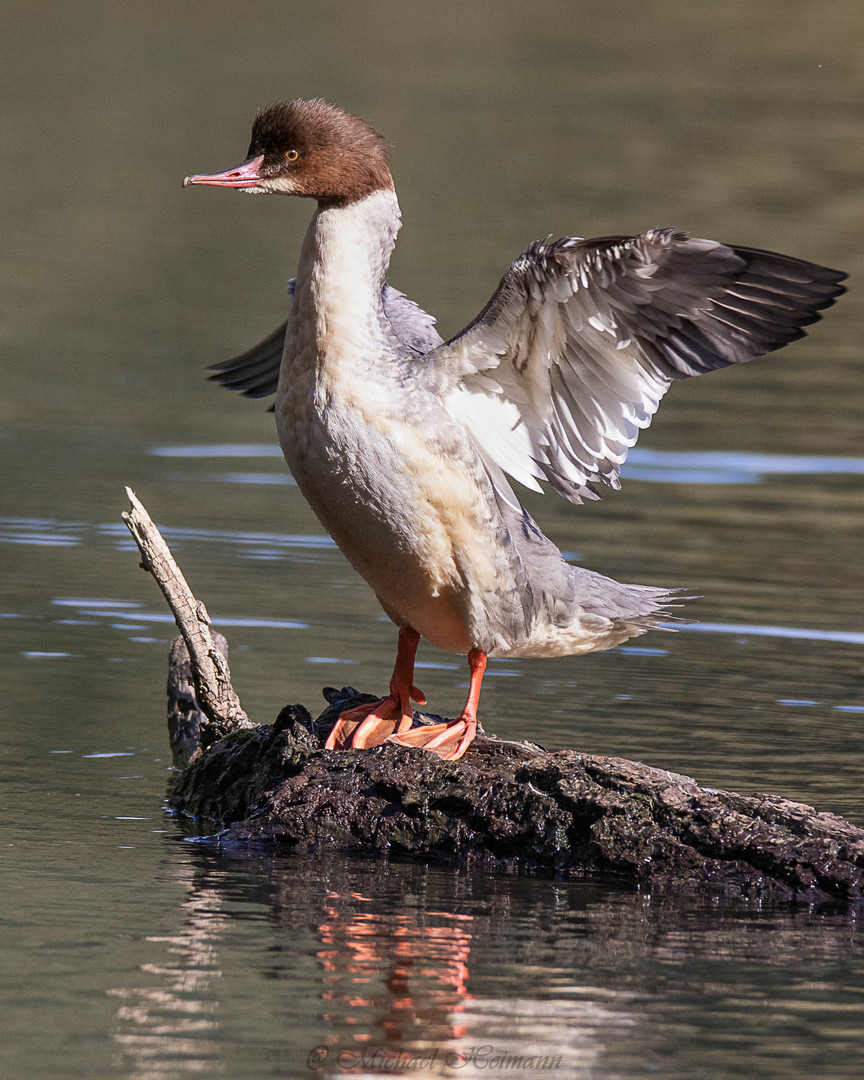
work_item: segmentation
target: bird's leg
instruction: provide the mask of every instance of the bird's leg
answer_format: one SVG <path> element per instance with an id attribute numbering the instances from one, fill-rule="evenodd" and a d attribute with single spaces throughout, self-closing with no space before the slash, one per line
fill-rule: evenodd
<path id="1" fill-rule="evenodd" d="M 380 745 L 392 734 L 406 731 L 413 723 L 412 699 L 420 705 L 426 704 L 426 697 L 413 685 L 414 663 L 420 635 L 410 627 L 403 627 L 399 629 L 397 656 L 390 684 L 390 694 L 376 702 L 356 707 L 340 714 L 325 743 L 325 749 L 365 748 Z"/>
<path id="2" fill-rule="evenodd" d="M 470 683 L 467 701 L 459 718 L 442 724 L 424 725 L 407 730 L 394 732 L 386 741 L 409 747 L 421 748 L 436 754 L 445 760 L 457 760 L 463 755 L 475 737 L 477 729 L 477 710 L 483 677 L 487 661 L 487 654 L 476 647 L 467 654 L 470 671 Z"/>

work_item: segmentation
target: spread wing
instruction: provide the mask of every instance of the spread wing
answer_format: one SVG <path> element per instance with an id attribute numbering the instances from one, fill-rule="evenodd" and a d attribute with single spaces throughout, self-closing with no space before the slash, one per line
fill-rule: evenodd
<path id="1" fill-rule="evenodd" d="M 210 379 L 252 398 L 265 397 L 276 393 L 287 323 L 283 323 L 276 330 L 250 349 L 236 357 L 210 366 Z M 386 284 L 381 295 L 384 313 L 397 339 L 406 350 L 417 356 L 421 356 L 443 343 L 435 328 L 435 319 L 403 294 Z M 288 293 L 293 297 L 295 278 L 288 282 Z"/>
<path id="2" fill-rule="evenodd" d="M 542 479 L 573 502 L 599 497 L 592 484 L 600 480 L 617 489 L 620 467 L 642 428 L 647 427 L 671 382 L 756 358 L 800 337 L 841 292 L 845 274 L 782 255 L 698 239 L 666 227 L 636 236 L 534 243 L 510 268 L 484 311 L 463 331 L 428 357 L 439 375 L 439 392 L 449 412 L 466 426 L 499 494 L 512 505 L 516 501 L 503 472 L 536 491 Z"/>
<path id="3" fill-rule="evenodd" d="M 276 330 L 250 349 L 234 358 L 209 366 L 207 370 L 212 373 L 207 377 L 227 388 L 238 391 L 251 398 L 260 398 L 275 394 L 284 345 L 287 322 L 283 322 Z"/>

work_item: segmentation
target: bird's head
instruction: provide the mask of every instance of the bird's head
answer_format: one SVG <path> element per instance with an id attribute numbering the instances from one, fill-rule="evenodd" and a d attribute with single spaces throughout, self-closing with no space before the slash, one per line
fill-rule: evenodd
<path id="1" fill-rule="evenodd" d="M 276 193 L 314 198 L 322 205 L 347 205 L 380 190 L 394 190 L 389 167 L 389 145 L 368 123 L 321 99 L 299 100 L 268 106 L 256 116 L 247 157 L 241 164 L 222 172 L 192 175 L 185 178 L 182 186 L 203 185 L 235 188 L 252 193 Z"/>

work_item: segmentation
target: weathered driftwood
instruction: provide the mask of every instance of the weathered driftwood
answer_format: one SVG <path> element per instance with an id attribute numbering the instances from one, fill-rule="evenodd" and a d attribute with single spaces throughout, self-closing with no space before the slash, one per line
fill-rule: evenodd
<path id="1" fill-rule="evenodd" d="M 168 728 L 174 766 L 182 770 L 198 757 L 207 748 L 240 727 L 254 727 L 252 723 L 238 725 L 233 719 L 218 715 L 210 717 L 203 711 L 196 696 L 195 681 L 189 652 L 184 637 L 178 636 L 172 643 L 169 659 L 168 691 Z M 227 642 L 223 635 L 211 630 L 212 644 L 216 651 L 223 657 L 227 674 Z"/>
<path id="2" fill-rule="evenodd" d="M 202 606 L 191 595 L 176 607 L 169 595 L 180 575 L 176 569 L 157 577 L 188 643 L 204 625 L 207 645 L 187 652 L 180 642 L 172 647 L 169 686 L 175 688 L 169 715 L 175 760 L 189 762 L 171 786 L 168 804 L 176 811 L 209 826 L 222 841 L 313 849 L 326 845 L 355 851 L 406 854 L 500 868 L 611 877 L 656 888 L 845 902 L 864 900 L 864 830 L 837 816 L 767 794 L 746 796 L 699 786 L 692 778 L 625 760 L 563 751 L 552 754 L 533 744 L 506 742 L 480 733 L 461 761 L 446 763 L 428 752 L 387 745 L 366 750 L 323 751 L 323 742 L 339 711 L 370 698 L 350 688 L 324 690 L 329 705 L 315 721 L 302 705 L 286 706 L 273 725 L 255 726 L 246 718 L 231 687 L 226 657 L 214 647 Z M 204 723 L 192 690 L 192 672 L 200 698 L 208 723 Z M 163 548 L 156 566 L 171 555 L 159 536 Z M 136 499 L 136 518 L 147 516 Z"/>
<path id="3" fill-rule="evenodd" d="M 132 507 L 131 512 L 123 512 L 122 517 L 138 547 L 142 557 L 142 568 L 150 572 L 165 596 L 188 650 L 197 701 L 215 731 L 225 732 L 252 725 L 242 708 L 232 685 L 227 660 L 227 646 L 221 651 L 214 643 L 210 628 L 210 618 L 203 603 L 196 600 L 164 540 L 143 505 L 128 486 L 125 491 Z"/>

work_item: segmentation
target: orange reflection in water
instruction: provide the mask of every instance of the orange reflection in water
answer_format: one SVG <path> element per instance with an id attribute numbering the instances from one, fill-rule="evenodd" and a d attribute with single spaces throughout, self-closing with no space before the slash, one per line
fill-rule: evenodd
<path id="1" fill-rule="evenodd" d="M 324 918 L 318 929 L 323 947 L 316 952 L 324 968 L 325 1017 L 355 1042 L 368 1043 L 380 1032 L 387 1044 L 436 1043 L 464 1036 L 465 1029 L 458 1019 L 470 997 L 466 988 L 473 916 L 446 912 L 380 911 L 368 910 L 375 901 L 356 893 L 346 894 L 328 892 L 323 909 Z"/>

